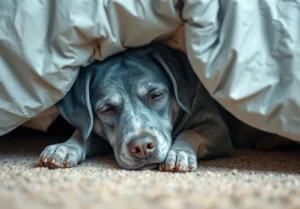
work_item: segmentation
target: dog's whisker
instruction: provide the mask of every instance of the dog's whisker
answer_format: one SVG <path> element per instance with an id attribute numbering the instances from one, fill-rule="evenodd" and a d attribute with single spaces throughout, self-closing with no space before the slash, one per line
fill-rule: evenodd
<path id="1" fill-rule="evenodd" d="M 103 159 L 108 160 L 115 160 L 115 158 L 114 154 L 112 154 L 105 156 L 105 158 Z"/>
<path id="2" fill-rule="evenodd" d="M 113 154 L 112 154 L 108 156 L 110 160 L 111 159 L 115 159 L 115 155 Z"/>
<path id="3" fill-rule="evenodd" d="M 110 161 L 109 164 L 113 167 L 119 167 L 119 166 L 116 160 L 114 153 L 112 154 L 108 154 L 110 155 L 105 156 L 104 160 L 109 161 Z"/>

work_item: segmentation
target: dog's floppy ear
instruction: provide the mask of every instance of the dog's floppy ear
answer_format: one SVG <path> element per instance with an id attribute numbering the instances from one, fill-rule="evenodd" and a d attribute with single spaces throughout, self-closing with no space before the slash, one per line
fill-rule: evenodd
<path id="1" fill-rule="evenodd" d="M 164 69 L 169 76 L 172 82 L 176 99 L 181 108 L 188 113 L 191 114 L 193 103 L 194 98 L 196 93 L 197 85 L 199 81 L 198 77 L 196 75 L 193 70 L 189 61 L 186 54 L 176 49 L 171 48 L 160 44 L 154 44 L 153 50 L 154 56 Z"/>
<path id="2" fill-rule="evenodd" d="M 93 124 L 93 113 L 90 100 L 90 89 L 91 73 L 85 71 L 89 69 L 80 69 L 79 75 L 75 82 L 71 88 L 67 93 L 64 98 L 59 101 L 56 105 L 60 112 L 63 117 L 77 129 L 79 130 L 85 140 L 88 138 L 92 130 Z"/>

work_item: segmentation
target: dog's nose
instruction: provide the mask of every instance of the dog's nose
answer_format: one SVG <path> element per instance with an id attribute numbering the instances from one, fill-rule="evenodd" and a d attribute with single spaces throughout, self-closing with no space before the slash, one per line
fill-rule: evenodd
<path id="1" fill-rule="evenodd" d="M 142 134 L 144 135 L 138 135 L 130 139 L 128 146 L 129 151 L 136 157 L 142 159 L 146 158 L 152 155 L 155 149 L 156 145 L 156 141 L 155 138 L 151 135 L 146 134 L 148 135 Z"/>

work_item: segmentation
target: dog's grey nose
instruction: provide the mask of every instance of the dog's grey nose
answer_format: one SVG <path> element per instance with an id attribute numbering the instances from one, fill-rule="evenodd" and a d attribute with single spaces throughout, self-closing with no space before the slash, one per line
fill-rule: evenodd
<path id="1" fill-rule="evenodd" d="M 130 139 L 128 146 L 129 151 L 136 157 L 142 159 L 146 158 L 152 155 L 154 151 L 156 146 L 156 142 L 154 137 L 152 135 L 144 134 L 142 135 L 138 135 Z"/>

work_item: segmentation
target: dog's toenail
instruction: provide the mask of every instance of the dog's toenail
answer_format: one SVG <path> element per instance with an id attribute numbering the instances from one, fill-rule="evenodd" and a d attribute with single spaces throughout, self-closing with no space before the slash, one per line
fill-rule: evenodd
<path id="1" fill-rule="evenodd" d="M 182 170 L 183 166 L 182 164 L 179 164 L 178 167 L 179 170 Z"/>
<path id="2" fill-rule="evenodd" d="M 159 170 L 162 171 L 164 166 L 162 164 L 159 166 Z"/>
<path id="3" fill-rule="evenodd" d="M 172 170 L 173 170 L 174 166 L 174 164 L 172 163 L 169 164 L 169 169 Z"/>
<path id="4" fill-rule="evenodd" d="M 54 159 L 53 159 L 51 160 L 51 164 L 53 164 L 57 161 Z"/>
<path id="5" fill-rule="evenodd" d="M 48 159 L 46 156 L 44 159 L 44 163 L 47 163 Z"/>

